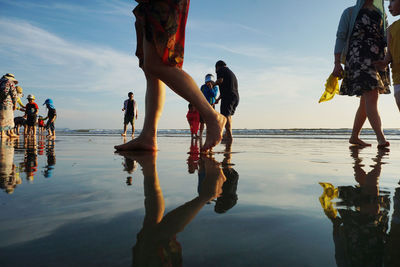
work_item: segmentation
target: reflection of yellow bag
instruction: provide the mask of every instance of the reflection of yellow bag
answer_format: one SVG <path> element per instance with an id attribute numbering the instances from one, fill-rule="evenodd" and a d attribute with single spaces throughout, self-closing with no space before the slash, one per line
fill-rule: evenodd
<path id="1" fill-rule="evenodd" d="M 323 94 L 319 100 L 319 103 L 331 100 L 334 96 L 335 94 L 339 94 L 339 78 L 334 76 L 331 74 L 328 78 L 325 85 L 325 90 Z"/>
<path id="2" fill-rule="evenodd" d="M 324 190 L 323 194 L 319 198 L 321 205 L 324 210 L 324 212 L 327 216 L 327 217 L 331 219 L 335 219 L 337 216 L 337 211 L 334 206 L 332 202 L 333 199 L 338 197 L 338 189 L 333 186 L 332 184 L 328 183 L 320 183 L 322 182 L 318 183 L 324 188 Z"/>

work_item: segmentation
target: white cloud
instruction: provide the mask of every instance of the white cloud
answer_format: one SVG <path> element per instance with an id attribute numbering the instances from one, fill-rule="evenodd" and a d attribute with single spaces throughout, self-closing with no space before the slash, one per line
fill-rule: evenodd
<path id="1" fill-rule="evenodd" d="M 4 37 L 0 39 L 0 47 L 1 51 L 8 51 L 3 56 L 3 66 L 9 69 L 18 68 L 22 68 L 27 75 L 24 79 L 24 83 L 35 88 L 51 88 L 55 90 L 84 91 L 98 91 L 105 92 L 109 91 L 118 92 L 124 92 L 134 84 L 144 78 L 137 65 L 137 60 L 133 54 L 126 54 L 110 48 L 93 45 L 75 43 L 64 40 L 58 36 L 26 22 L 20 21 L 0 19 L 0 34 Z"/>

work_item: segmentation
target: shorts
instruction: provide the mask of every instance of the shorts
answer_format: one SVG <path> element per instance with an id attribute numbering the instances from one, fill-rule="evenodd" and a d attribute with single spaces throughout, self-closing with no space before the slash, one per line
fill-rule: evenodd
<path id="1" fill-rule="evenodd" d="M 239 99 L 235 98 L 226 100 L 222 99 L 221 105 L 220 108 L 220 113 L 226 117 L 234 115 L 237 105 L 238 107 Z"/>
<path id="2" fill-rule="evenodd" d="M 124 117 L 124 124 L 126 125 L 130 123 L 133 127 L 134 125 L 134 115 L 132 115 L 126 114 Z"/>
<path id="3" fill-rule="evenodd" d="M 35 115 L 31 116 L 28 116 L 26 122 L 27 126 L 35 126 L 37 123 L 37 116 Z"/>
<path id="4" fill-rule="evenodd" d="M 139 59 L 139 66 L 143 68 L 143 37 L 145 37 L 147 41 L 153 43 L 163 63 L 170 66 L 182 67 L 184 55 L 185 35 L 185 30 L 187 19 L 190 0 L 154 0 L 150 1 L 146 0 L 135 0 L 139 3 L 133 11 L 136 18 L 135 29 L 136 27 L 137 43 L 136 55 Z"/>
<path id="5" fill-rule="evenodd" d="M 394 95 L 398 94 L 400 91 L 400 84 L 396 84 L 395 86 L 394 84 Z"/>
<path id="6" fill-rule="evenodd" d="M 46 125 L 46 128 L 52 131 L 56 130 L 55 129 L 55 127 L 54 122 L 52 122 L 48 121 Z"/>

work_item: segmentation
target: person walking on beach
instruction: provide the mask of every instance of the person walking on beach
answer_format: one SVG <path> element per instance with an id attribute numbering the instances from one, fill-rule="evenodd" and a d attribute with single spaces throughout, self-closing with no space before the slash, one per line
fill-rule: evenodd
<path id="1" fill-rule="evenodd" d="M 0 81 L 0 126 L 1 138 L 6 137 L 19 137 L 14 132 L 14 110 L 16 109 L 17 99 L 17 92 L 15 86 L 18 82 L 15 78 L 13 74 L 8 73 L 3 75 Z"/>
<path id="2" fill-rule="evenodd" d="M 120 135 L 122 136 L 126 136 L 127 128 L 129 123 L 131 124 L 132 128 L 132 137 L 134 136 L 135 126 L 135 119 L 137 119 L 138 114 L 136 101 L 134 100 L 134 96 L 132 92 L 128 92 L 128 97 L 129 98 L 124 101 L 124 105 L 122 111 L 124 111 L 124 132 Z"/>
<path id="3" fill-rule="evenodd" d="M 224 139 L 228 141 L 232 140 L 232 117 L 234 114 L 239 102 L 238 84 L 237 79 L 234 73 L 227 67 L 225 61 L 219 60 L 215 65 L 217 76 L 217 80 L 215 85 L 219 85 L 220 89 L 220 95 L 216 101 L 216 105 L 221 99 L 221 103 L 220 110 L 221 114 L 225 116 L 227 120 L 225 127 L 226 131 L 225 134 Z"/>
<path id="4" fill-rule="evenodd" d="M 396 20 L 388 29 L 387 34 L 387 42 L 389 50 L 385 57 L 385 59 L 380 61 L 375 62 L 376 67 L 381 70 L 385 70 L 391 62 L 393 84 L 394 90 L 394 96 L 399 110 L 400 112 L 400 20 Z M 394 17 L 400 15 L 400 0 L 390 0 L 389 7 L 388 7 L 390 12 Z"/>
<path id="5" fill-rule="evenodd" d="M 211 74 L 207 74 L 205 77 L 205 82 L 201 87 L 200 89 L 204 96 L 211 106 L 215 109 L 215 105 L 216 99 L 218 92 L 219 89 L 217 85 L 215 85 L 214 78 L 215 77 Z M 204 128 L 204 121 L 200 116 L 200 128 L 199 137 L 202 138 L 202 136 Z"/>
<path id="6" fill-rule="evenodd" d="M 140 4 L 132 11 L 136 17 L 137 49 L 136 54 L 139 59 L 139 66 L 143 69 L 147 82 L 145 116 L 143 129 L 139 137 L 129 142 L 115 147 L 118 150 L 157 150 L 157 132 L 158 122 L 162 112 L 165 99 L 165 84 L 175 92 L 186 100 L 194 105 L 204 119 L 207 126 L 207 135 L 203 151 L 208 150 L 220 142 L 222 138 L 222 132 L 226 122 L 225 118 L 214 110 L 202 95 L 192 77 L 182 70 L 183 59 L 184 55 L 185 30 L 190 0 L 135 0 Z"/>
<path id="7" fill-rule="evenodd" d="M 371 145 L 361 140 L 359 136 L 363 125 L 366 119 L 368 119 L 376 135 L 378 143 L 378 148 L 388 147 L 390 145 L 387 141 L 382 130 L 381 121 L 377 106 L 379 94 L 389 94 L 389 74 L 387 70 L 383 71 L 378 71 L 372 62 L 384 59 L 385 55 L 385 44 L 386 20 L 383 0 L 357 0 L 356 5 L 345 9 L 341 17 L 338 28 L 334 53 L 335 57 L 333 75 L 339 77 L 343 77 L 343 81 L 340 88 L 340 94 L 360 97 L 359 106 L 355 116 L 352 132 L 349 142 L 354 145 L 367 146 Z M 343 73 L 342 62 L 345 67 Z"/>

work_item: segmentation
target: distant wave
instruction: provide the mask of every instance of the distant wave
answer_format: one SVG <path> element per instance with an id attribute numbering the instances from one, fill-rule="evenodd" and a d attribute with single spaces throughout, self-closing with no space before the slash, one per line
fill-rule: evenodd
<path id="1" fill-rule="evenodd" d="M 328 129 L 326 128 L 321 129 L 299 128 L 294 128 L 292 129 L 233 129 L 233 136 L 240 138 L 284 138 L 329 139 L 347 139 L 351 133 L 351 129 L 347 128 Z M 121 134 L 121 129 L 69 129 L 65 128 L 56 130 L 59 135 L 97 135 L 112 136 Z M 190 136 L 190 131 L 187 129 L 162 129 L 158 131 L 158 136 L 180 137 L 181 136 Z M 396 128 L 383 130 L 385 134 L 390 139 L 400 139 L 400 129 Z M 372 129 L 363 129 L 361 135 L 365 138 L 376 139 Z M 134 133 L 139 134 L 141 130 L 138 130 Z"/>

